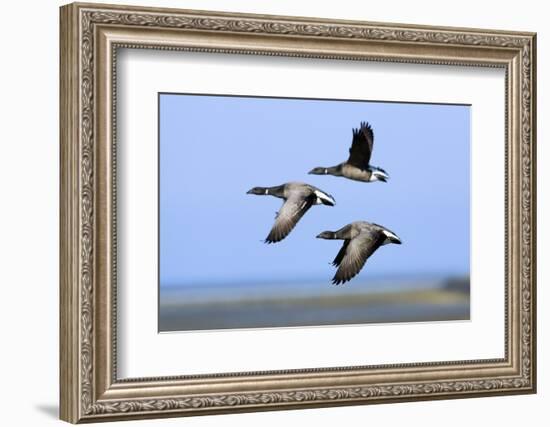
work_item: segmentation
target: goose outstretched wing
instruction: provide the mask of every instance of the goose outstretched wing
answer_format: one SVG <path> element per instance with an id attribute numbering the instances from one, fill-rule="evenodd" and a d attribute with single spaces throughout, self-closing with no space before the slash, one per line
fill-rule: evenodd
<path id="1" fill-rule="evenodd" d="M 363 267 L 366 261 L 384 242 L 386 237 L 381 231 L 366 231 L 362 232 L 351 240 L 345 240 L 343 245 L 333 262 L 334 265 L 339 267 L 335 275 L 332 280 L 333 284 L 338 285 L 346 282 L 356 276 Z"/>
<path id="2" fill-rule="evenodd" d="M 353 136 L 351 148 L 349 150 L 350 154 L 347 163 L 362 169 L 366 169 L 368 165 L 372 154 L 374 138 L 373 132 L 371 126 L 365 122 L 361 122 L 361 125 L 359 129 L 353 129 Z"/>
<path id="3" fill-rule="evenodd" d="M 350 242 L 350 240 L 344 240 L 344 243 L 335 258 L 332 263 L 332 265 L 336 267 L 340 266 L 341 263 L 345 255 Z"/>
<path id="4" fill-rule="evenodd" d="M 292 196 L 286 200 L 277 214 L 275 222 L 269 234 L 265 240 L 266 243 L 275 243 L 283 240 L 288 235 L 303 216 L 316 201 L 317 197 L 314 192 L 309 192 L 309 194 L 299 194 Z"/>

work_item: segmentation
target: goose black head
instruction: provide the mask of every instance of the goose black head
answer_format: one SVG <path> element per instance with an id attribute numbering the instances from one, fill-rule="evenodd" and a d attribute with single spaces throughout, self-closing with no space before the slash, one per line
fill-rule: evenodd
<path id="1" fill-rule="evenodd" d="M 254 187 L 248 191 L 247 191 L 246 195 L 247 194 L 264 195 L 269 194 L 269 189 L 264 187 Z"/>
<path id="2" fill-rule="evenodd" d="M 323 175 L 327 174 L 328 173 L 328 169 L 324 167 L 316 167 L 314 168 L 308 172 L 308 174 Z"/>
<path id="3" fill-rule="evenodd" d="M 316 238 L 327 239 L 334 239 L 335 237 L 335 232 L 331 231 L 324 231 L 317 235 Z"/>

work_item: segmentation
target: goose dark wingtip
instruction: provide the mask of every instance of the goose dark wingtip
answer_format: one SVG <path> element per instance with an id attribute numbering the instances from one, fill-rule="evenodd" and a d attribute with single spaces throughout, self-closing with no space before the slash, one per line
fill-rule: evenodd
<path id="1" fill-rule="evenodd" d="M 263 241 L 267 244 L 274 244 L 279 242 L 283 240 L 286 236 L 281 237 L 273 236 L 270 235 Z"/>

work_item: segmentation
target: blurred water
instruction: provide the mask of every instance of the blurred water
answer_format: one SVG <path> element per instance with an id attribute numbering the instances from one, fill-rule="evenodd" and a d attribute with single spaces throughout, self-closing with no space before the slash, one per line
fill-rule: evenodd
<path id="1" fill-rule="evenodd" d="M 159 303 L 159 332 L 200 330 L 326 325 L 427 321 L 468 320 L 470 316 L 469 277 L 460 278 L 388 279 L 367 283 L 355 282 L 342 286 L 333 286 L 316 281 L 296 283 L 263 283 L 231 285 L 210 285 L 178 287 L 174 286 L 162 288 Z"/>

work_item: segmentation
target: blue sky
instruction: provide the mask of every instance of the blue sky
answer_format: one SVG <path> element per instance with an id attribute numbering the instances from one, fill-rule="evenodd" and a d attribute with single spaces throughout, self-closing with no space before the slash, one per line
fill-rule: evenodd
<path id="1" fill-rule="evenodd" d="M 320 286 L 328 286 L 335 271 L 330 264 L 343 242 L 315 239 L 322 230 L 336 230 L 353 221 L 364 220 L 384 225 L 400 236 L 404 244 L 383 246 L 370 258 L 358 277 L 368 281 L 369 277 L 469 273 L 470 215 L 470 106 L 286 99 L 160 94 L 160 287 L 262 281 L 289 281 L 320 280 Z M 336 207 L 313 206 L 287 238 L 276 244 L 263 244 L 283 200 L 245 194 L 251 187 L 278 185 L 290 181 L 302 181 L 312 184 L 333 195 L 336 200 Z M 384 168 L 391 175 L 388 183 L 362 183 L 336 177 L 308 175 L 309 170 L 317 166 L 331 166 L 347 159 L 353 129 L 362 121 L 369 121 L 376 136 L 371 164 Z"/>

